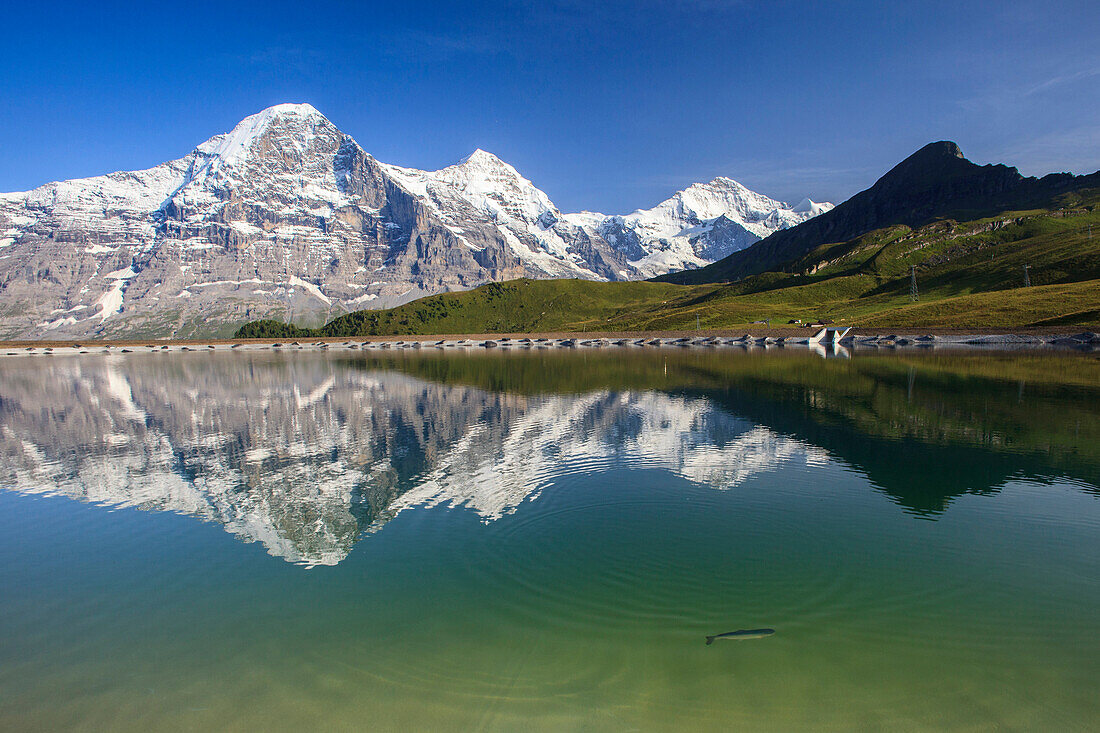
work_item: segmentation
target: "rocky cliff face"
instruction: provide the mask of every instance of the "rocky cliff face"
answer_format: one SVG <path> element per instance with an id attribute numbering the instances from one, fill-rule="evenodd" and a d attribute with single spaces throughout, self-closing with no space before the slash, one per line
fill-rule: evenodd
<path id="1" fill-rule="evenodd" d="M 694 283 L 733 280 L 766 271 L 776 270 L 824 244 L 844 242 L 880 228 L 902 224 L 917 228 L 938 219 L 972 220 L 1008 211 L 1051 206 L 1055 197 L 1068 191 L 1100 185 L 1100 173 L 1084 176 L 1052 174 L 1039 178 L 1024 177 L 1014 168 L 999 164 L 979 166 L 966 159 L 955 142 L 941 141 L 925 146 L 887 172 L 872 186 L 818 217 L 772 233 L 765 238 L 699 270 L 664 275 L 657 279 L 669 282 Z"/>
<path id="2" fill-rule="evenodd" d="M 145 170 L 47 184 L 30 192 L 0 195 L 0 337 L 181 336 L 229 334 L 243 321 L 274 317 L 312 326 L 347 311 L 395 305 L 428 294 L 519 277 L 574 277 L 605 280 L 637 279 L 685 267 L 697 267 L 830 207 L 811 203 L 793 208 L 756 194 L 727 179 L 693 186 L 651 210 L 620 217 L 561 213 L 544 193 L 499 158 L 480 150 L 457 165 L 433 173 L 381 164 L 310 105 L 278 105 L 242 121 L 233 131 L 206 141 L 185 157 Z"/>

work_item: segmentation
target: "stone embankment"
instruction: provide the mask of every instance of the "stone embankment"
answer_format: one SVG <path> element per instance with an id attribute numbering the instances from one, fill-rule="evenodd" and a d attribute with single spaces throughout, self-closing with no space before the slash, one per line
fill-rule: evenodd
<path id="1" fill-rule="evenodd" d="M 672 335 L 604 334 L 553 336 L 519 336 L 477 335 L 457 337 L 401 337 L 361 339 L 196 341 L 182 342 L 13 342 L 0 345 L 0 356 L 51 356 L 83 354 L 183 353 L 205 353 L 237 350 L 248 351 L 360 350 L 369 351 L 432 350 L 472 350 L 476 349 L 510 351 L 564 349 L 615 348 L 808 348 L 818 351 L 827 349 L 835 353 L 865 350 L 909 348 L 924 349 L 968 349 L 981 348 L 1004 349 L 1040 349 L 1100 351 L 1100 334 L 1089 332 L 1073 334 L 966 334 L 962 333 L 916 334 L 898 333 L 861 335 L 852 331 L 835 343 L 818 342 L 804 332 L 796 335 Z"/>

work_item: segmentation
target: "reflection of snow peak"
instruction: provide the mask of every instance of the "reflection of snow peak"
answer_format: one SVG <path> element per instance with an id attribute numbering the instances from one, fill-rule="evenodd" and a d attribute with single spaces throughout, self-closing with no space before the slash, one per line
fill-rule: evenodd
<path id="1" fill-rule="evenodd" d="M 672 397 L 661 393 L 599 393 L 580 396 L 553 396 L 514 420 L 500 444 L 491 447 L 486 430 L 480 426 L 471 431 L 443 457 L 426 479 L 389 507 L 388 517 L 414 505 L 432 506 L 445 503 L 469 507 L 488 521 L 514 511 L 525 499 L 534 498 L 556 477 L 580 469 L 594 471 L 615 466 L 663 468 L 694 482 L 727 490 L 791 457 L 813 462 L 825 460 L 826 453 L 761 427 L 751 427 L 715 409 L 708 400 Z"/>
<path id="2" fill-rule="evenodd" d="M 697 483 L 725 490 L 786 460 L 821 461 L 825 453 L 727 414 L 708 401 L 654 393 L 598 393 L 526 397 L 425 382 L 393 372 L 361 372 L 318 357 L 289 358 L 212 354 L 200 361 L 174 356 L 86 359 L 60 357 L 10 366 L 0 384 L 0 488 L 31 494 L 58 494 L 94 503 L 175 512 L 218 523 L 241 540 L 262 542 L 270 554 L 304 565 L 337 564 L 364 533 L 411 506 L 462 505 L 489 521 L 506 515 L 565 475 L 619 468 L 662 468 Z"/>

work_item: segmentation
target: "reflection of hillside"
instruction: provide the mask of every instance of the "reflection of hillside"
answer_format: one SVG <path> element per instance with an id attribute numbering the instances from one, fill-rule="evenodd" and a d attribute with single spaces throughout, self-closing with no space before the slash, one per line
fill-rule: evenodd
<path id="1" fill-rule="evenodd" d="M 882 356 L 858 355 L 851 360 L 824 361 L 802 353 L 780 352 L 749 354 L 714 349 L 675 351 L 588 352 L 580 355 L 513 356 L 506 361 L 494 356 L 460 362 L 428 358 L 392 359 L 392 365 L 407 372 L 453 384 L 492 384 L 495 389 L 531 394 L 539 392 L 537 376 L 542 373 L 544 390 L 569 392 L 615 385 L 621 389 L 652 389 L 709 400 L 733 414 L 826 451 L 866 473 L 872 482 L 905 506 L 921 512 L 941 511 L 953 497 L 966 493 L 989 493 L 1012 477 L 1049 478 L 1064 475 L 1096 488 L 1100 469 L 1100 364 L 1088 357 L 978 354 Z"/>
<path id="2" fill-rule="evenodd" d="M 726 351 L 652 351 L 440 356 L 402 354 L 375 358 L 339 359 L 321 354 L 225 354 L 31 359 L 8 362 L 0 388 L 0 487 L 26 493 L 54 493 L 92 502 L 182 513 L 218 523 L 243 540 L 260 542 L 274 555 L 305 564 L 333 564 L 344 558 L 361 535 L 413 505 L 461 504 L 488 521 L 509 513 L 561 476 L 619 466 L 658 468 L 712 488 L 728 488 L 790 459 L 816 463 L 831 455 L 850 464 L 904 506 L 920 512 L 941 512 L 955 495 L 993 492 L 1014 476 L 1043 480 L 1067 476 L 1094 488 L 1100 471 L 1099 388 L 1088 383 L 1087 361 L 984 360 L 970 365 L 964 360 L 859 357 L 840 363 L 787 355 L 745 356 Z"/>
<path id="3" fill-rule="evenodd" d="M 321 355 L 210 354 L 202 356 L 143 355 L 39 360 L 6 364 L 0 391 L 0 487 L 26 493 L 54 493 L 96 503 L 177 512 L 216 522 L 243 540 L 262 542 L 271 554 L 305 564 L 333 564 L 345 557 L 362 532 L 414 504 L 460 503 L 490 520 L 510 511 L 562 473 L 586 467 L 642 464 L 660 467 L 700 483 L 725 489 L 786 459 L 823 460 L 824 454 L 716 409 L 710 400 L 661 394 L 601 390 L 582 395 L 525 395 L 424 381 L 393 371 L 356 368 Z"/>
<path id="4" fill-rule="evenodd" d="M 1095 482 L 1095 476 L 1060 462 L 1056 464 L 1040 454 L 1021 453 L 993 450 L 978 443 L 969 446 L 955 442 L 924 441 L 910 435 L 894 438 L 861 432 L 855 429 L 841 410 L 832 410 L 820 403 L 812 407 L 796 399 L 777 401 L 761 395 L 731 390 L 723 394 L 710 392 L 706 396 L 725 409 L 733 410 L 782 434 L 818 447 L 867 475 L 870 481 L 905 507 L 920 513 L 941 513 L 953 498 L 969 493 L 992 494 L 1010 478 L 1027 478 L 1042 480 L 1068 475 L 1082 482 Z"/>
<path id="5" fill-rule="evenodd" d="M 1097 454 L 1100 426 L 1096 410 L 1100 390 L 1039 383 L 1028 388 L 1023 380 L 947 377 L 933 369 L 882 362 L 854 366 L 833 383 L 826 379 L 811 384 L 779 378 L 738 384 L 733 390 L 707 391 L 705 396 L 723 407 L 785 435 L 816 445 L 867 474 L 872 482 L 903 505 L 921 513 L 943 511 L 951 499 L 966 493 L 991 493 L 1013 478 L 1027 478 L 1043 481 L 1065 476 L 1100 491 L 1100 458 Z"/>

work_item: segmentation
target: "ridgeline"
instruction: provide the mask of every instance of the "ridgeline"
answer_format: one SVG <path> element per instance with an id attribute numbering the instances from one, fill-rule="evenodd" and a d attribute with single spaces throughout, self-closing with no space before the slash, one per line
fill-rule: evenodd
<path id="1" fill-rule="evenodd" d="M 1097 327 L 1100 321 L 1100 173 L 1084 176 L 1054 174 L 1038 179 L 1021 177 L 1013 167 L 976 165 L 963 158 L 954 143 L 933 143 L 902 162 L 870 188 L 827 213 L 769 237 L 709 267 L 659 278 L 657 282 L 606 283 L 576 280 L 516 280 L 427 297 L 391 309 L 359 311 L 341 316 L 314 330 L 275 321 L 252 321 L 237 331 L 237 338 L 349 337 L 461 333 L 621 331 L 747 328 L 761 320 L 776 325 L 827 320 L 839 324 L 885 328 L 945 327 L 982 329 Z"/>

